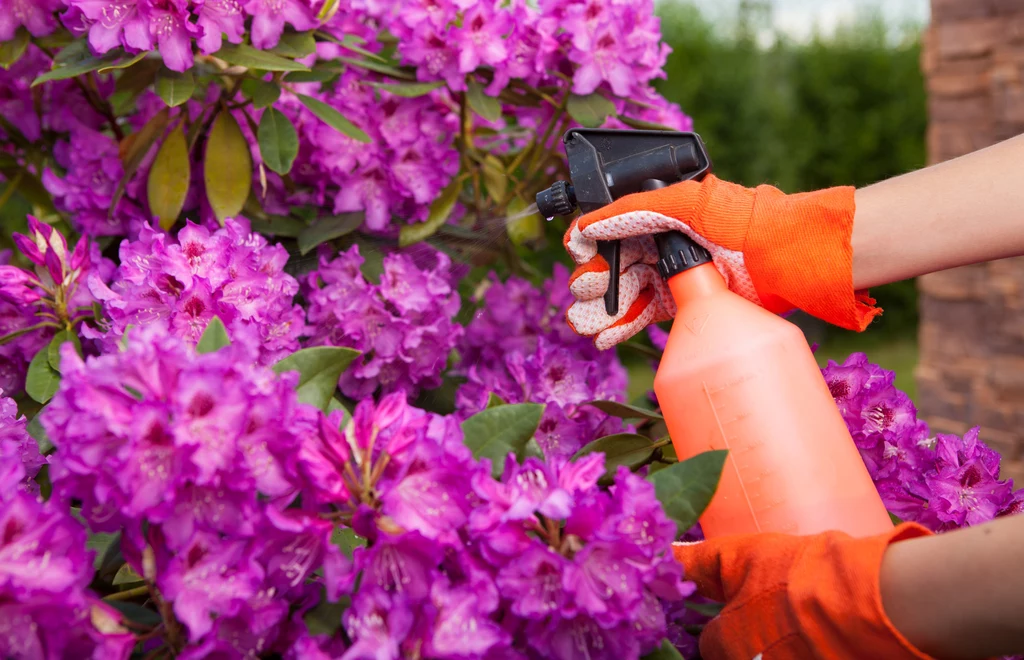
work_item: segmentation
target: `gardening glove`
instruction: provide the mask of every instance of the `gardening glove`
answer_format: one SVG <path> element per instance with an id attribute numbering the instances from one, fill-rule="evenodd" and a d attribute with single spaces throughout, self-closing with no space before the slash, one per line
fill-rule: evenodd
<path id="1" fill-rule="evenodd" d="M 788 195 L 767 184 L 751 189 L 708 175 L 701 181 L 684 181 L 658 190 L 630 195 L 575 220 L 564 236 L 564 245 L 578 266 L 570 280 L 570 289 L 576 300 L 567 313 L 568 322 L 578 334 L 594 337 L 597 348 L 606 349 L 640 332 L 647 325 L 674 317 L 675 304 L 656 268 L 658 253 L 652 235 L 678 229 L 706 248 L 733 291 L 777 314 L 798 308 L 825 321 L 847 329 L 862 331 L 881 310 L 873 307 L 875 301 L 853 290 L 851 238 L 855 206 L 852 186 Z M 609 264 L 596 253 L 598 240 L 621 240 L 619 314 L 608 316 L 602 298 L 608 286 Z"/>
<path id="2" fill-rule="evenodd" d="M 930 657 L 914 648 L 891 623 L 883 609 L 879 586 L 882 557 L 889 544 L 930 534 L 929 530 L 912 523 L 905 523 L 884 534 L 859 539 L 840 532 L 828 532 L 810 536 L 798 536 L 770 533 L 739 535 L 694 543 L 674 543 L 674 555 L 683 565 L 686 578 L 695 582 L 700 595 L 726 604 L 720 614 L 706 625 L 700 638 L 700 655 L 706 660 L 802 660 L 806 658 L 838 660 L 875 658 L 889 660 L 926 659 Z"/>

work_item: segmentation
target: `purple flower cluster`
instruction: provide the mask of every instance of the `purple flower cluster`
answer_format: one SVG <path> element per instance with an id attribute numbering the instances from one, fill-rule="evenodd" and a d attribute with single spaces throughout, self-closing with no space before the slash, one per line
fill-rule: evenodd
<path id="1" fill-rule="evenodd" d="M 271 245 L 259 234 L 252 233 L 245 219 L 227 219 L 224 227 L 213 232 L 190 222 L 178 233 L 177 240 L 148 226 L 144 226 L 137 241 L 123 241 L 120 250 L 120 264 L 109 288 L 95 277 L 88 282 L 95 297 L 102 302 L 110 324 L 103 333 L 96 333 L 112 351 L 129 326 L 159 326 L 195 345 L 213 317 L 219 317 L 226 326 L 232 339 L 258 345 L 260 364 L 271 364 L 297 349 L 299 336 L 304 332 L 303 309 L 292 302 L 299 283 L 283 270 L 289 255 L 281 245 Z"/>
<path id="2" fill-rule="evenodd" d="M 979 440 L 977 427 L 961 437 L 944 433 L 930 438 L 927 425 L 917 418 L 916 409 L 907 395 L 894 387 L 894 373 L 868 362 L 865 354 L 852 354 L 841 366 L 831 360 L 822 373 L 888 509 L 902 520 L 918 522 L 938 532 L 986 522 L 996 517 L 1024 510 L 1024 489 L 1014 492 L 1012 480 L 999 480 L 1000 456 Z"/>
<path id="3" fill-rule="evenodd" d="M 339 383 L 344 395 L 359 400 L 380 390 L 384 393 L 402 391 L 414 398 L 421 389 L 438 387 L 450 353 L 462 335 L 462 328 L 451 319 L 460 308 L 460 299 L 451 282 L 451 261 L 444 253 L 435 252 L 428 256 L 431 263 L 419 264 L 405 252 L 385 255 L 379 284 L 368 283 L 360 268 L 364 261 L 357 245 L 331 259 L 328 247 L 320 248 L 318 269 L 307 276 L 303 292 L 308 304 L 308 320 L 312 337 L 309 344 L 351 347 L 363 353 L 342 376 Z"/>
<path id="4" fill-rule="evenodd" d="M 199 356 L 185 343 L 154 325 L 134 331 L 124 351 L 82 361 L 73 351 L 65 350 L 62 386 L 43 414 L 42 424 L 58 449 L 50 466 L 55 495 L 82 501 L 82 515 L 95 531 L 122 531 L 121 547 L 131 567 L 157 586 L 161 597 L 172 603 L 174 615 L 187 628 L 196 658 L 219 653 L 235 656 L 274 648 L 291 625 L 291 607 L 314 601 L 320 587 L 307 580 L 322 566 L 330 595 L 348 582 L 347 563 L 330 540 L 332 524 L 292 502 L 307 487 L 296 462 L 304 435 L 315 428 L 315 409 L 296 403 L 297 374 L 279 377 L 254 363 L 254 352 L 240 344 Z"/>
<path id="5" fill-rule="evenodd" d="M 407 657 L 419 650 L 425 657 L 508 658 L 634 658 L 657 644 L 667 633 L 664 600 L 675 601 L 692 593 L 670 551 L 676 526 L 665 517 L 648 481 L 621 468 L 610 491 L 599 490 L 597 480 L 604 472 L 603 457 L 594 454 L 573 464 L 559 458 L 544 462 L 532 457 L 520 465 L 510 455 L 500 482 L 491 477 L 489 461 L 473 461 L 454 420 L 410 408 L 399 392 L 374 405 L 370 398 L 360 403 L 344 432 L 337 430 L 337 416 L 321 421 L 318 435 L 309 438 L 298 462 L 315 486 L 309 498 L 329 507 L 367 543 L 354 551 L 355 568 L 363 577 L 342 622 L 351 642 L 350 657 Z M 326 658 L 328 645 L 339 652 L 340 638 L 305 640 L 299 645 L 305 657 Z"/>
<path id="6" fill-rule="evenodd" d="M 92 314 L 93 298 L 84 283 L 88 277 L 101 282 L 109 280 L 114 267 L 112 262 L 102 257 L 96 244 L 82 237 L 72 251 L 61 233 L 29 215 L 28 219 L 29 235 L 12 234 L 19 252 L 34 265 L 32 272 L 9 264 L 0 265 L 0 336 L 7 337 L 0 347 L 0 388 L 15 395 L 22 390 L 27 366 L 36 353 L 51 340 L 56 330 L 73 329 Z"/>
<path id="7" fill-rule="evenodd" d="M 537 440 L 547 456 L 571 456 L 584 445 L 599 437 L 621 431 L 622 422 L 585 403 L 596 400 L 624 400 L 627 376 L 614 351 L 598 351 L 590 341 L 573 333 L 563 319 L 572 299 L 567 287 L 568 271 L 559 265 L 542 291 L 523 280 L 513 277 L 502 283 L 495 279 L 483 295 L 483 304 L 470 324 L 460 345 L 461 370 L 469 380 L 458 389 L 456 403 L 460 416 L 467 417 L 486 407 L 491 392 L 509 403 L 534 402 L 547 404 L 538 431 Z"/>
<path id="8" fill-rule="evenodd" d="M 368 145 L 342 134 L 323 123 L 293 97 L 285 95 L 278 107 L 290 115 L 299 133 L 300 152 L 291 172 L 294 180 L 312 189 L 316 204 L 332 206 L 335 213 L 365 211 L 367 229 L 374 231 L 386 230 L 395 216 L 409 222 L 425 220 L 430 205 L 459 169 L 459 157 L 453 143 L 458 132 L 458 115 L 440 92 L 414 98 L 404 98 L 373 87 L 383 77 L 350 67 L 328 93 L 311 93 L 350 119 L 371 138 Z"/>
<path id="9" fill-rule="evenodd" d="M 3 395 L 0 390 L 0 500 L 17 491 L 37 493 L 39 489 L 33 480 L 42 466 L 47 463 L 47 459 L 41 454 L 37 442 L 27 433 L 27 419 L 23 416 L 19 417 L 16 401 Z"/>

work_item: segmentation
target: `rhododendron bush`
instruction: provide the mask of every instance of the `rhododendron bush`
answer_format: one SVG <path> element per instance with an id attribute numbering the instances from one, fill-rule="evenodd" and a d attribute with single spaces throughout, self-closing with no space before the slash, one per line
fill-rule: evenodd
<path id="1" fill-rule="evenodd" d="M 674 539 L 702 537 L 696 517 L 711 500 L 726 456 L 716 451 L 678 462 L 653 401 L 626 402 L 627 374 L 617 355 L 573 334 L 563 319 L 570 300 L 559 222 L 545 223 L 528 202 L 565 168 L 559 137 L 572 125 L 690 130 L 690 119 L 652 90 L 667 53 L 651 3 L 619 0 L 406 1 L 336 0 L 0 0 L 0 215 L 5 243 L 0 285 L 0 655 L 19 658 L 669 658 L 695 654 L 697 635 L 717 606 L 699 598 L 670 551 Z M 999 458 L 977 435 L 932 437 L 889 373 L 855 356 L 823 372 L 890 512 L 941 531 L 1019 511 L 1024 497 L 998 478 Z M 628 344 L 656 357 L 664 332 L 652 327 L 649 342 Z"/>

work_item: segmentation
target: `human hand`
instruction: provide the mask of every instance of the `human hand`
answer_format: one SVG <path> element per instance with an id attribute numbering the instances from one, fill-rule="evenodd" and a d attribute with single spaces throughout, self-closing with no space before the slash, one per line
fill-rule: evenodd
<path id="1" fill-rule="evenodd" d="M 733 291 L 777 314 L 798 308 L 840 327 L 862 331 L 879 311 L 866 296 L 856 295 L 853 289 L 851 237 L 854 211 L 854 189 L 846 187 L 789 195 L 769 186 L 747 188 L 707 175 L 701 182 L 685 181 L 658 190 L 626 196 L 594 212 L 576 218 L 564 236 L 564 245 L 577 265 L 569 284 L 576 301 L 569 309 L 568 322 L 578 334 L 594 337 L 597 347 L 606 349 L 640 332 L 647 325 L 674 317 L 675 305 L 656 268 L 658 254 L 652 235 L 672 230 L 684 232 L 708 250 Z M 609 265 L 596 253 L 598 240 L 621 240 L 619 313 L 613 317 L 605 312 L 602 297 L 608 285 Z"/>
<path id="2" fill-rule="evenodd" d="M 673 544 L 674 555 L 683 565 L 686 578 L 695 582 L 701 595 L 726 604 L 720 614 L 706 625 L 700 639 L 701 656 L 707 660 L 788 660 L 810 658 L 837 660 L 876 658 L 891 660 L 930 658 L 912 646 L 893 625 L 884 611 L 879 583 L 883 556 L 890 544 L 930 534 L 924 527 L 907 522 L 882 535 L 858 539 L 838 531 L 809 536 L 774 534 L 741 535 L 687 544 Z"/>

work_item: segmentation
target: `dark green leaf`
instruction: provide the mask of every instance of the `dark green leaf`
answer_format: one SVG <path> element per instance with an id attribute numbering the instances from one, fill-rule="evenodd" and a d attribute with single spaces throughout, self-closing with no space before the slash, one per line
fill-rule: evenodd
<path id="1" fill-rule="evenodd" d="M 891 512 L 888 512 L 891 520 L 893 524 L 893 526 L 898 526 L 903 523 L 903 520 L 902 520 L 897 516 Z"/>
<path id="2" fill-rule="evenodd" d="M 376 88 L 398 96 L 409 98 L 419 97 L 427 94 L 445 85 L 444 81 L 435 81 L 433 82 L 412 82 L 390 83 L 371 82 L 369 84 Z"/>
<path id="3" fill-rule="evenodd" d="M 214 56 L 231 64 L 264 71 L 308 71 L 307 67 L 294 61 L 266 51 L 258 50 L 244 44 L 225 44 Z"/>
<path id="4" fill-rule="evenodd" d="M 599 452 L 605 454 L 605 476 L 613 476 L 619 466 L 624 465 L 634 470 L 649 462 L 657 448 L 664 445 L 668 441 L 656 441 L 641 435 L 628 433 L 621 433 L 596 439 L 582 448 L 574 455 L 573 460 L 592 453 Z"/>
<path id="5" fill-rule="evenodd" d="M 214 352 L 231 344 L 231 342 L 225 326 L 219 317 L 214 316 L 208 324 L 196 346 L 196 353 L 203 354 Z"/>
<path id="6" fill-rule="evenodd" d="M 299 234 L 297 241 L 301 256 L 305 255 L 322 243 L 330 241 L 353 232 L 363 224 L 365 216 L 364 212 L 353 212 L 319 219 Z"/>
<path id="7" fill-rule="evenodd" d="M 495 122 L 501 119 L 502 113 L 501 103 L 497 98 L 486 95 L 482 86 L 477 81 L 470 79 L 467 84 L 468 88 L 466 94 L 466 98 L 471 109 L 483 118 L 491 122 Z"/>
<path id="8" fill-rule="evenodd" d="M 667 639 L 663 639 L 659 647 L 655 650 L 643 656 L 641 660 L 684 660 L 684 658 L 675 646 Z"/>
<path id="9" fill-rule="evenodd" d="M 270 52 L 290 58 L 303 58 L 315 52 L 316 46 L 312 32 L 288 32 L 283 33 L 278 43 Z"/>
<path id="10" fill-rule="evenodd" d="M 685 607 L 707 617 L 713 617 L 718 615 L 723 608 L 723 603 L 699 603 L 687 601 L 683 603 Z"/>
<path id="11" fill-rule="evenodd" d="M 374 61 L 363 60 L 340 56 L 335 59 L 348 64 L 386 75 L 396 79 L 414 81 L 416 80 L 415 74 L 401 69 Z"/>
<path id="12" fill-rule="evenodd" d="M 298 99 L 316 116 L 322 121 L 336 130 L 360 142 L 371 143 L 369 136 L 361 129 L 355 125 L 334 108 L 312 97 L 301 94 L 297 94 Z"/>
<path id="13" fill-rule="evenodd" d="M 13 38 L 0 44 L 0 68 L 9 69 L 11 65 L 18 61 L 24 53 L 30 41 L 30 35 L 25 27 L 21 25 L 16 32 Z"/>
<path id="14" fill-rule="evenodd" d="M 162 622 L 161 616 L 153 610 L 131 602 L 125 601 L 105 601 L 106 604 L 119 611 L 126 620 L 139 624 L 154 627 L 158 625 Z"/>
<path id="15" fill-rule="evenodd" d="M 58 373 L 60 373 L 60 349 L 62 345 L 67 342 L 73 343 L 77 353 L 81 356 L 82 350 L 79 338 L 76 332 L 67 330 L 61 330 L 56 333 L 49 344 L 47 351 L 47 357 L 49 366 Z"/>
<path id="16" fill-rule="evenodd" d="M 649 480 L 654 483 L 657 497 L 669 518 L 676 523 L 679 534 L 684 533 L 695 524 L 710 502 L 716 491 L 727 456 L 728 450 L 714 450 L 701 453 L 685 461 L 677 463 L 650 476 Z"/>
<path id="17" fill-rule="evenodd" d="M 253 78 L 248 78 L 242 81 L 241 87 L 242 91 L 248 98 L 252 99 L 254 107 L 259 108 L 265 108 L 270 106 L 277 101 L 281 93 L 280 87 L 274 82 L 258 80 Z M 295 75 L 299 75 L 304 72 L 295 72 Z"/>
<path id="18" fill-rule="evenodd" d="M 16 192 L 33 206 L 38 208 L 45 212 L 50 212 L 54 210 L 52 198 L 37 176 L 18 165 L 0 165 L 0 173 L 9 181 L 8 185 L 13 185 L 17 180 Z M 6 194 L 6 187 L 0 194 Z"/>
<path id="19" fill-rule="evenodd" d="M 49 475 L 49 464 L 41 466 L 34 479 L 40 490 L 40 496 L 43 501 L 48 501 L 52 492 L 52 482 Z"/>
<path id="20" fill-rule="evenodd" d="M 36 401 L 44 404 L 49 401 L 58 389 L 60 381 L 60 374 L 51 367 L 49 361 L 49 346 L 45 346 L 36 353 L 27 370 L 25 389 L 29 396 Z"/>
<path id="21" fill-rule="evenodd" d="M 327 67 L 314 67 L 311 71 L 305 72 L 293 72 L 289 73 L 284 76 L 284 81 L 290 83 L 325 82 L 330 80 L 340 75 L 340 70 Z"/>
<path id="22" fill-rule="evenodd" d="M 495 407 L 486 409 L 465 420 L 461 426 L 464 436 L 464 442 L 472 451 L 475 459 L 486 458 L 491 460 L 492 473 L 496 478 L 503 472 L 505 459 L 510 452 L 523 459 L 527 443 L 534 436 L 544 410 L 544 404 L 523 403 Z"/>
<path id="23" fill-rule="evenodd" d="M 444 188 L 430 207 L 427 218 L 424 222 L 411 225 L 402 225 L 399 234 L 399 246 L 404 247 L 417 243 L 433 235 L 447 222 L 455 206 L 462 188 L 462 183 L 461 179 L 456 178 Z"/>
<path id="24" fill-rule="evenodd" d="M 297 237 L 308 228 L 306 224 L 300 220 L 285 216 L 269 215 L 262 219 L 253 218 L 251 221 L 251 229 L 256 232 L 263 234 L 280 237 Z"/>
<path id="25" fill-rule="evenodd" d="M 102 548 L 98 548 L 96 557 L 94 559 L 94 567 L 97 572 L 97 578 L 103 582 L 107 583 L 111 583 L 122 565 L 124 565 L 125 561 L 121 548 L 121 538 L 120 533 L 115 533 Z"/>
<path id="26" fill-rule="evenodd" d="M 338 525 L 334 528 L 331 535 L 331 542 L 336 546 L 350 559 L 352 558 L 355 547 L 366 547 L 366 539 L 357 535 L 351 528 Z"/>
<path id="27" fill-rule="evenodd" d="M 29 434 L 36 442 L 40 453 L 45 455 L 49 453 L 54 447 L 41 423 L 41 416 L 46 407 L 38 411 L 34 417 L 27 423 L 26 430 Z"/>
<path id="28" fill-rule="evenodd" d="M 351 418 L 351 413 L 336 397 L 332 397 L 328 404 L 326 412 L 328 415 L 338 410 L 343 411 L 343 415 L 338 428 L 343 428 Z"/>
<path id="29" fill-rule="evenodd" d="M 584 405 L 589 405 L 597 408 L 609 415 L 622 419 L 646 419 L 659 421 L 663 419 L 661 415 L 654 411 L 614 401 L 599 400 L 589 402 Z"/>
<path id="30" fill-rule="evenodd" d="M 115 93 L 125 93 L 129 98 L 133 98 L 154 83 L 157 75 L 163 66 L 160 59 L 152 59 L 146 58 L 123 70 L 117 77 L 115 84 Z"/>
<path id="31" fill-rule="evenodd" d="M 343 615 L 350 605 L 349 597 L 342 597 L 338 603 L 332 603 L 322 596 L 321 602 L 304 614 L 303 619 L 310 635 L 326 635 L 331 636 L 341 628 Z"/>
<path id="32" fill-rule="evenodd" d="M 501 397 L 490 391 L 486 408 L 491 408 L 507 404 Z"/>
<path id="33" fill-rule="evenodd" d="M 281 112 L 272 108 L 265 110 L 259 123 L 258 134 L 258 141 L 263 162 L 273 171 L 279 174 L 288 174 L 297 155 L 299 146 L 297 132 L 289 119 Z"/>
<path id="34" fill-rule="evenodd" d="M 615 114 L 615 108 L 612 102 L 598 92 L 583 96 L 570 94 L 567 104 L 567 111 L 571 118 L 583 126 L 591 128 L 599 127 L 611 115 Z"/>
<path id="35" fill-rule="evenodd" d="M 108 550 L 115 542 L 118 544 L 118 553 L 120 544 L 120 536 L 118 533 L 112 534 L 97 532 L 88 534 L 87 543 L 87 549 L 94 551 L 96 553 L 94 559 L 94 568 L 100 569 L 105 558 Z"/>
<path id="36" fill-rule="evenodd" d="M 300 402 L 312 405 L 326 411 L 337 387 L 340 376 L 349 365 L 361 353 L 348 348 L 322 346 L 299 350 L 275 364 L 273 368 L 276 373 L 280 374 L 290 371 L 298 371 L 301 376 L 296 390 Z"/>
<path id="37" fill-rule="evenodd" d="M 385 63 L 388 61 L 379 55 L 359 46 L 358 44 L 365 43 L 365 39 L 353 34 L 347 34 L 343 39 L 339 39 L 325 32 L 320 31 L 315 34 L 322 40 L 337 44 L 349 50 L 381 63 Z M 325 6 L 329 3 L 325 2 Z"/>
<path id="38" fill-rule="evenodd" d="M 169 107 L 175 107 L 183 104 L 191 98 L 195 87 L 192 71 L 178 72 L 172 71 L 165 66 L 160 69 L 156 76 L 156 92 Z"/>
<path id="39" fill-rule="evenodd" d="M 92 54 L 84 38 L 73 42 L 61 50 L 54 59 L 52 70 L 40 75 L 32 83 L 32 87 L 44 82 L 71 78 L 94 71 L 99 71 L 103 72 L 115 69 L 128 67 L 136 63 L 146 56 L 146 52 L 135 55 L 127 55 L 118 48 L 98 57 Z"/>

